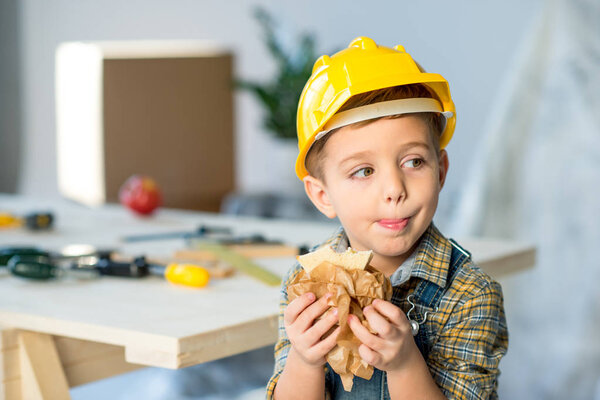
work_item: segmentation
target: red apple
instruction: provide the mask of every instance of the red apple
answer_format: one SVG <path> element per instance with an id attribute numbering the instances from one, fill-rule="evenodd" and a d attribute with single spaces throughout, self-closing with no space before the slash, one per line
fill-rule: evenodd
<path id="1" fill-rule="evenodd" d="M 119 193 L 120 203 L 139 214 L 144 215 L 150 215 L 155 209 L 161 205 L 161 192 L 155 180 L 147 176 L 141 175 L 132 175 L 121 187 Z"/>

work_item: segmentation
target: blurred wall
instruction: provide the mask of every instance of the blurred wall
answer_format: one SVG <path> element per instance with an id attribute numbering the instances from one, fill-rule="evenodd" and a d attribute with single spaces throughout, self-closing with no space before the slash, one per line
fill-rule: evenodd
<path id="1" fill-rule="evenodd" d="M 441 73 L 450 81 L 459 119 L 455 136 L 449 147 L 451 170 L 442 198 L 438 215 L 454 207 L 457 192 L 471 164 L 471 156 L 480 141 L 479 136 L 494 98 L 510 68 L 514 52 L 538 10 L 541 0 L 527 2 L 508 0 L 504 2 L 459 0 L 451 2 L 439 0 L 420 2 L 372 0 L 368 5 L 338 0 L 325 2 L 316 0 L 297 2 L 265 1 L 171 0 L 81 0 L 22 0 L 20 14 L 22 38 L 23 110 L 22 140 L 25 146 L 21 167 L 20 192 L 39 195 L 58 196 L 56 181 L 54 94 L 54 52 L 59 42 L 79 40 L 164 39 L 212 39 L 232 49 L 236 56 L 235 72 L 238 76 L 254 79 L 266 79 L 275 67 L 261 41 L 261 32 L 252 16 L 253 5 L 263 5 L 278 19 L 283 39 L 290 45 L 300 31 L 314 32 L 320 50 L 330 52 L 345 46 L 356 36 L 367 35 L 388 46 L 400 43 L 429 71 Z M 283 153 L 280 147 L 262 130 L 260 117 L 262 109 L 248 93 L 240 93 L 236 95 L 237 181 L 241 191 L 260 191 L 281 187 L 276 179 L 286 179 L 271 176 L 273 155 Z M 293 179 L 292 164 L 288 176 Z"/>
<path id="2" fill-rule="evenodd" d="M 21 100 L 20 81 L 21 77 L 20 70 L 20 42 L 19 38 L 20 16 L 19 0 L 0 0 L 0 139 L 0 192 L 14 193 L 17 188 L 21 155 Z"/>

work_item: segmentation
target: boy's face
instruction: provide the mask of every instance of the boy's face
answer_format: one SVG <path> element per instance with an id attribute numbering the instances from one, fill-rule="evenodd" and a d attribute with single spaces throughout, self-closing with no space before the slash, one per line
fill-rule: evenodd
<path id="1" fill-rule="evenodd" d="M 308 195 L 320 211 L 330 218 L 338 217 L 345 229 L 352 247 L 356 250 L 374 250 L 372 264 L 383 272 L 391 274 L 409 255 L 432 220 L 437 207 L 439 194 L 444 182 L 448 166 L 446 151 L 437 153 L 426 123 L 418 117 L 408 115 L 395 119 L 384 118 L 361 127 L 349 126 L 340 129 L 325 143 L 323 165 L 324 181 L 311 176 L 305 177 L 305 188 Z"/>

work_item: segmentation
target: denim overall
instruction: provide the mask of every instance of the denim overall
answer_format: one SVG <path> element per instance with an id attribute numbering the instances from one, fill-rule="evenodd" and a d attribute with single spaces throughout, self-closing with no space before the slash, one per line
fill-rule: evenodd
<path id="1" fill-rule="evenodd" d="M 366 380 L 359 377 L 354 377 L 354 384 L 351 392 L 345 392 L 340 377 L 329 366 L 327 374 L 328 389 L 333 399 L 347 399 L 368 400 L 375 399 L 390 400 L 387 384 L 387 373 L 375 368 L 371 380 Z M 422 279 L 417 286 L 413 293 L 413 302 L 428 310 L 435 310 L 447 289 L 451 284 L 456 272 L 470 257 L 470 253 L 460 247 L 454 240 L 450 239 L 452 250 L 446 285 L 446 287 L 441 287 L 429 281 Z M 415 341 L 425 360 L 427 360 L 431 345 L 433 334 L 425 323 L 420 326 L 418 334 L 414 337 Z M 391 302 L 400 308 L 401 295 L 402 291 L 394 286 Z M 424 319 L 420 312 L 417 312 L 414 316 L 411 312 L 411 318 L 421 323 Z"/>

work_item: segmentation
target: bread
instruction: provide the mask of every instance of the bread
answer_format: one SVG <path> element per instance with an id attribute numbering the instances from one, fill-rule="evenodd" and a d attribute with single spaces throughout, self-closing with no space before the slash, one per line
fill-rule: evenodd
<path id="1" fill-rule="evenodd" d="M 328 293 L 332 294 L 327 301 L 328 306 L 337 309 L 338 315 L 339 333 L 336 339 L 336 346 L 327 353 L 326 359 L 329 365 L 340 377 L 345 391 L 352 390 L 354 376 L 358 376 L 364 379 L 371 379 L 374 368 L 361 358 L 358 349 L 361 343 L 348 326 L 348 316 L 352 313 L 371 333 L 375 332 L 369 325 L 362 310 L 376 299 L 391 300 L 392 288 L 389 278 L 369 264 L 373 256 L 373 251 L 355 251 L 350 248 L 342 253 L 337 253 L 329 246 L 324 246 L 311 253 L 297 257 L 304 270 L 299 271 L 288 285 L 287 289 L 288 301 L 292 301 L 308 292 L 313 293 L 318 300 Z"/>
<path id="2" fill-rule="evenodd" d="M 329 246 L 324 246 L 315 251 L 298 257 L 297 259 L 306 272 L 310 273 L 312 270 L 323 262 L 326 261 L 350 270 L 355 269 L 364 270 L 371 260 L 373 256 L 373 252 L 371 250 L 367 251 L 356 251 L 350 248 L 349 248 L 343 253 L 337 253 Z"/>

